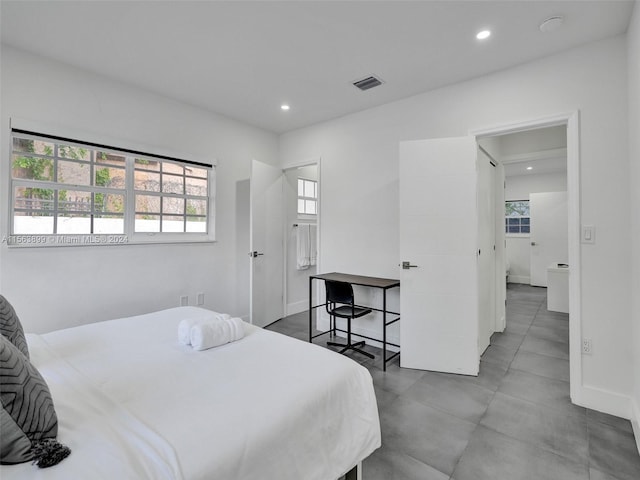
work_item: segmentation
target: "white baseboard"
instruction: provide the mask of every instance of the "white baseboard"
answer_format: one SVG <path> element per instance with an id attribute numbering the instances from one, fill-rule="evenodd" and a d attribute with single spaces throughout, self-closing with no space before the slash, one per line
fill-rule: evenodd
<path id="1" fill-rule="evenodd" d="M 631 421 L 634 434 L 638 451 L 640 454 L 640 404 L 632 399 L 631 401 L 632 407 L 632 416 Z"/>
<path id="2" fill-rule="evenodd" d="M 509 275 L 508 277 L 508 281 L 509 283 L 513 283 L 530 284 L 530 278 L 529 276 L 525 276 Z"/>
<path id="3" fill-rule="evenodd" d="M 303 300 L 301 301 L 287 304 L 286 309 L 286 314 L 284 315 L 292 315 L 305 311 L 309 309 L 309 304 L 308 300 Z"/>
<path id="4" fill-rule="evenodd" d="M 579 388 L 579 397 L 571 400 L 578 405 L 594 410 L 623 418 L 632 420 L 633 411 L 632 399 L 628 396 L 591 386 L 583 386 Z"/>

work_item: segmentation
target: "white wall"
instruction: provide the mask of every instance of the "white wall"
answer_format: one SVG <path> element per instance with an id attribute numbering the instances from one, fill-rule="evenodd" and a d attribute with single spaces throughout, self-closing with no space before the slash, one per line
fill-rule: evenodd
<path id="1" fill-rule="evenodd" d="M 631 171 L 630 182 L 632 195 L 631 204 L 632 246 L 632 265 L 633 273 L 631 291 L 636 293 L 633 297 L 632 321 L 633 325 L 632 334 L 633 356 L 634 354 L 633 368 L 635 383 L 632 396 L 634 407 L 634 419 L 633 423 L 637 444 L 640 452 L 640 297 L 637 293 L 640 289 L 640 214 L 640 154 L 640 104 L 640 5 L 636 2 L 628 33 L 628 45 L 629 125 L 629 155 Z"/>
<path id="2" fill-rule="evenodd" d="M 581 248 L 582 330 L 584 335 L 593 339 L 593 355 L 584 358 L 582 384 L 580 388 L 581 402 L 609 412 L 628 415 L 629 397 L 633 388 L 630 310 L 630 269 L 629 184 L 628 177 L 626 37 L 617 37 L 582 47 L 467 82 L 454 85 L 283 135 L 279 141 L 283 164 L 311 156 L 322 157 L 322 266 L 324 271 L 339 271 L 398 278 L 398 143 L 405 140 L 466 135 L 472 131 L 580 110 L 581 215 L 583 222 L 597 226 L 597 243 Z"/>
<path id="3" fill-rule="evenodd" d="M 39 332 L 159 309 L 177 306 L 181 295 L 189 295 L 190 304 L 194 304 L 197 292 L 205 293 L 205 307 L 242 316 L 248 313 L 248 276 L 243 270 L 248 262 L 238 262 L 237 258 L 247 259 L 248 243 L 237 224 L 236 215 L 246 222 L 245 206 L 236 204 L 241 182 L 249 177 L 249 165 L 252 157 L 275 165 L 277 161 L 277 139 L 274 135 L 203 110 L 49 60 L 3 46 L 1 59 L 2 145 L 0 168 L 0 189 L 1 235 L 7 235 L 9 159 L 9 118 L 18 117 L 67 128 L 71 131 L 83 130 L 164 151 L 182 152 L 196 157 L 217 159 L 216 243 L 181 245 L 143 245 L 22 249 L 0 246 L 0 290 L 15 306 L 27 331 Z"/>
<path id="4" fill-rule="evenodd" d="M 567 191 L 567 173 L 550 173 L 548 174 L 522 175 L 507 177 L 505 181 L 505 201 L 528 200 L 531 193 Z M 509 282 L 530 284 L 530 260 L 531 248 L 529 235 L 512 235 L 506 234 L 506 251 L 510 269 Z"/>

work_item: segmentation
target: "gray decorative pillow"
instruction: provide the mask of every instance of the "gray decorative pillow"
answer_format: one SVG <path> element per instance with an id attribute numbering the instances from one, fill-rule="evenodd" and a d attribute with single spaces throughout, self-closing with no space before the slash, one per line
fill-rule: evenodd
<path id="1" fill-rule="evenodd" d="M 0 295 L 0 333 L 10 340 L 28 359 L 29 357 L 28 348 L 23 329 L 18 317 L 13 307 L 6 299 L 3 295 Z"/>
<path id="2" fill-rule="evenodd" d="M 32 460 L 40 467 L 44 468 L 58 463 L 69 455 L 69 449 L 55 441 L 58 428 L 57 418 L 49 388 L 42 376 L 26 357 L 7 339 L 0 334 L 0 398 L 2 406 L 2 433 L 0 440 L 1 463 L 20 463 Z"/>

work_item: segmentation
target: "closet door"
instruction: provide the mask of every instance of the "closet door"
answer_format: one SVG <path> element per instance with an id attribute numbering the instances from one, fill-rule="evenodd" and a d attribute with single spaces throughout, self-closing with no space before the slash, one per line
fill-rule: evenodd
<path id="1" fill-rule="evenodd" d="M 250 320 L 252 324 L 263 327 L 283 317 L 284 253 L 283 220 L 283 170 L 253 159 L 250 182 L 250 253 L 251 260 L 250 275 Z"/>
<path id="2" fill-rule="evenodd" d="M 479 368 L 478 335 L 478 238 L 476 197 L 477 181 L 476 163 L 477 147 L 475 137 L 460 137 L 404 142 L 400 143 L 400 259 L 408 268 L 401 268 L 401 363 L 403 367 L 473 375 L 477 375 Z"/>

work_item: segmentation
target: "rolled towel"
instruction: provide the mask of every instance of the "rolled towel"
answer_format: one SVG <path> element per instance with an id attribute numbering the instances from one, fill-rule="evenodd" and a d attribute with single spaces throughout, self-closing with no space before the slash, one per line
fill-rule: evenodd
<path id="1" fill-rule="evenodd" d="M 235 341 L 239 340 L 244 337 L 244 329 L 242 320 L 238 318 L 225 318 L 223 319 L 216 319 L 195 324 L 191 329 L 190 334 L 190 341 L 193 348 L 199 351 L 209 349 Z"/>
<path id="2" fill-rule="evenodd" d="M 178 339 L 180 344 L 185 345 L 190 345 L 191 343 L 190 336 L 191 328 L 198 323 L 219 319 L 221 320 L 230 318 L 230 315 L 211 311 L 206 311 L 189 318 L 182 319 L 178 327 Z"/>

